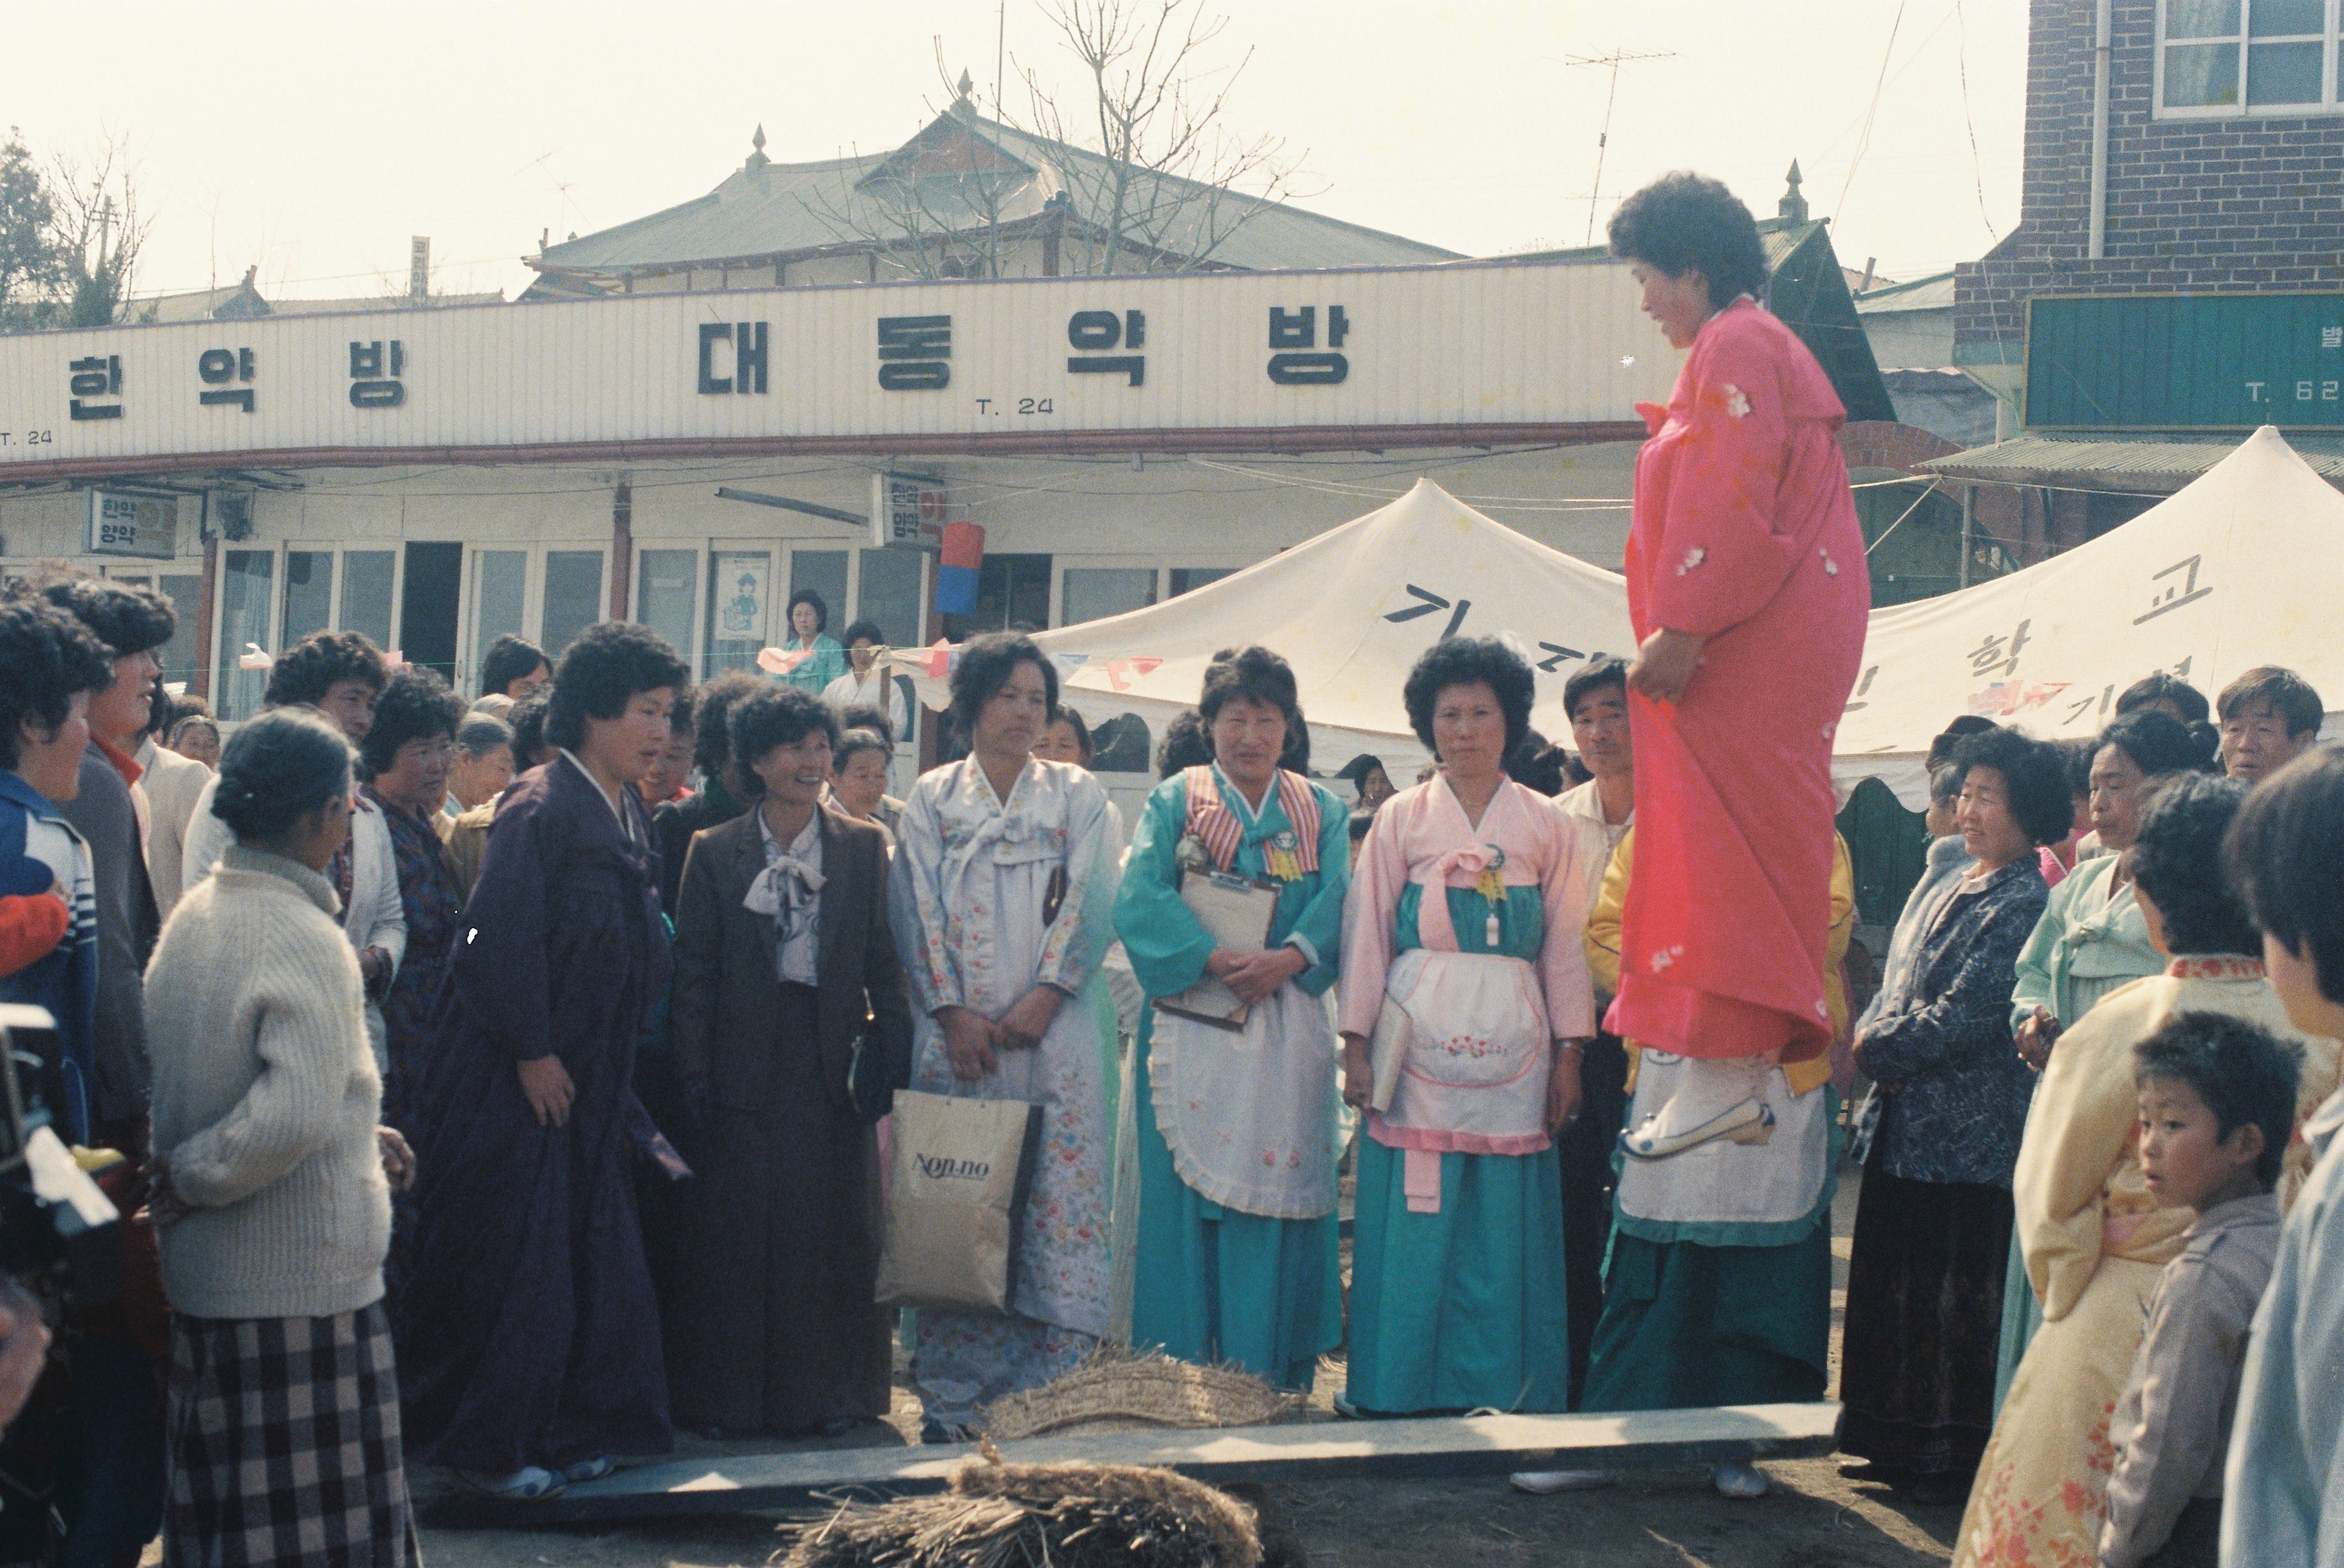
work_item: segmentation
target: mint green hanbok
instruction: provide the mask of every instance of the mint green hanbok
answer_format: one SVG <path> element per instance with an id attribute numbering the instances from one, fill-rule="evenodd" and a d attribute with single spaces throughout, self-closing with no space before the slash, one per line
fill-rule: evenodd
<path id="1" fill-rule="evenodd" d="M 1116 927 L 1148 1003 L 1140 1015 L 1132 1083 L 1140 1188 L 1131 1342 L 1195 1362 L 1236 1364 L 1281 1388 L 1308 1389 L 1319 1357 L 1341 1344 L 1342 1319 L 1334 1179 L 1337 1142 L 1336 1044 L 1325 996 L 1336 976 L 1349 876 L 1349 809 L 1326 790 L 1291 774 L 1268 790 L 1258 814 L 1217 767 L 1191 770 L 1159 785 L 1143 809 L 1115 906 Z M 1187 828 L 1192 784 L 1211 786 L 1234 831 L 1228 870 L 1281 885 L 1268 943 L 1296 947 L 1309 966 L 1255 1008 L 1241 1037 L 1157 1013 L 1152 999 L 1177 995 L 1203 979 L 1215 942 L 1180 898 L 1178 846 Z M 1303 871 L 1303 846 L 1283 795 L 1316 804 L 1315 863 Z M 1191 1059 L 1217 1047 L 1251 1056 L 1251 1086 L 1240 1056 L 1214 1062 Z M 1238 1092 L 1217 1098 L 1207 1091 L 1217 1080 Z"/>

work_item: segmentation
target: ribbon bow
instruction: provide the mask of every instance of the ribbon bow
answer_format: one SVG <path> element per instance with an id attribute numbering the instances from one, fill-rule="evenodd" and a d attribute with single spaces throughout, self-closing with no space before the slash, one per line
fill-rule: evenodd
<path id="1" fill-rule="evenodd" d="M 772 859 L 753 881 L 743 903 L 751 912 L 779 918 L 786 908 L 794 911 L 806 896 L 821 892 L 825 881 L 823 875 L 793 856 L 784 855 Z"/>

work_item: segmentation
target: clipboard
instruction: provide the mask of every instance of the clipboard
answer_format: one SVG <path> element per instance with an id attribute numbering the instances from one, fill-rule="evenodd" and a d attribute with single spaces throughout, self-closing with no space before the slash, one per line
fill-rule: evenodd
<path id="1" fill-rule="evenodd" d="M 1230 873 L 1183 868 L 1179 890 L 1181 899 L 1218 946 L 1242 954 L 1265 951 L 1275 918 L 1281 885 Z M 1209 973 L 1195 986 L 1173 996 L 1157 999 L 1155 1006 L 1160 1011 L 1235 1032 L 1243 1029 L 1250 1007 Z"/>

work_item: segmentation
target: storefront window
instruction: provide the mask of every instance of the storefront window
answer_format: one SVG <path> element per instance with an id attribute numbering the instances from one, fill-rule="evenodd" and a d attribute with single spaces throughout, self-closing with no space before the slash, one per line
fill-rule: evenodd
<path id="1" fill-rule="evenodd" d="M 845 612 L 848 605 L 847 579 L 848 554 L 845 551 L 792 550 L 791 556 L 791 595 L 810 589 L 821 595 L 827 612 L 825 633 L 836 639 L 843 631 L 849 618 Z M 777 626 L 777 637 L 785 640 L 793 634 L 785 619 Z"/>
<path id="2" fill-rule="evenodd" d="M 288 647 L 331 624 L 332 551 L 287 551 L 281 630 L 282 647 Z"/>
<path id="3" fill-rule="evenodd" d="M 556 661 L 582 631 L 602 620 L 602 553 L 598 551 L 549 551 L 546 554 L 541 644 Z"/>
<path id="4" fill-rule="evenodd" d="M 193 684 L 202 654 L 197 639 L 202 580 L 200 575 L 161 575 L 156 586 L 171 600 L 178 617 L 173 637 L 158 653 L 166 683 Z"/>
<path id="5" fill-rule="evenodd" d="M 1237 568 L 1170 568 L 1168 596 L 1175 597 L 1232 575 Z"/>
<path id="6" fill-rule="evenodd" d="M 980 567 L 975 609 L 971 614 L 945 616 L 945 632 L 954 642 L 987 632 L 1013 629 L 1041 630 L 1049 626 L 1049 600 L 1053 557 L 1045 553 L 987 553 Z"/>
<path id="7" fill-rule="evenodd" d="M 230 550 L 224 552 L 220 575 L 220 626 L 217 667 L 214 683 L 216 711 L 226 721 L 242 721 L 258 712 L 268 673 L 239 669 L 239 662 L 248 644 L 270 650 L 269 623 L 275 559 L 274 550 Z"/>
<path id="8" fill-rule="evenodd" d="M 339 624 L 342 629 L 361 633 L 387 651 L 392 647 L 392 603 L 397 556 L 393 551 L 353 551 L 343 552 Z"/>
<path id="9" fill-rule="evenodd" d="M 916 647 L 924 642 L 921 602 L 924 556 L 911 549 L 868 549 L 861 551 L 857 617 L 876 621 L 888 645 L 898 647 Z"/>
<path id="10" fill-rule="evenodd" d="M 638 557 L 636 619 L 662 633 L 680 651 L 689 651 L 692 641 L 694 602 L 697 582 L 697 551 L 646 548 Z"/>
<path id="11" fill-rule="evenodd" d="M 471 653 L 472 668 L 477 673 L 482 655 L 499 636 L 522 632 L 525 601 L 528 553 L 519 551 L 480 551 L 474 557 L 474 630 Z"/>
<path id="12" fill-rule="evenodd" d="M 1156 602 L 1157 571 L 1154 567 L 1068 568 L 1064 574 L 1060 625 L 1071 625 L 1118 614 L 1152 605 Z"/>

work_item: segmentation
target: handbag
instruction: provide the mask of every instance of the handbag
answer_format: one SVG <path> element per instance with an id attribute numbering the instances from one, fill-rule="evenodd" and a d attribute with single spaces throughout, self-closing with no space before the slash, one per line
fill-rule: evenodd
<path id="1" fill-rule="evenodd" d="M 1007 1313 L 1015 1247 L 1039 1150 L 1044 1108 L 1015 1099 L 981 1099 L 904 1090 L 894 1097 L 893 1134 L 885 1227 L 874 1298 L 881 1306 Z"/>

